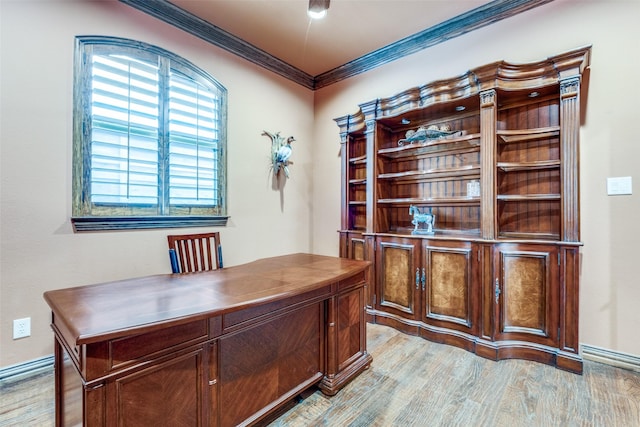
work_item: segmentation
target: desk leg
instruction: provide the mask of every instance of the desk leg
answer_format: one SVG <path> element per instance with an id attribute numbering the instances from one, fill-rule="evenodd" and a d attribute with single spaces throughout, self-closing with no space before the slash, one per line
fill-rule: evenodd
<path id="1" fill-rule="evenodd" d="M 55 386 L 55 425 L 59 427 L 74 425 L 86 425 L 83 421 L 83 410 L 84 404 L 83 383 L 81 377 L 67 353 L 65 348 L 56 336 L 54 340 L 54 364 Z"/>
<path id="2" fill-rule="evenodd" d="M 334 395 L 347 383 L 370 365 L 372 361 L 371 355 L 367 352 L 366 343 L 366 332 L 364 286 L 360 286 L 346 290 L 327 300 L 326 343 L 327 354 L 325 375 L 319 385 L 322 392 L 328 395 Z"/>
<path id="3" fill-rule="evenodd" d="M 54 402 L 55 404 L 55 426 L 59 427 L 63 426 L 62 405 L 62 380 L 61 378 L 63 366 L 63 349 L 57 338 L 54 338 L 54 368 L 55 390 Z"/>

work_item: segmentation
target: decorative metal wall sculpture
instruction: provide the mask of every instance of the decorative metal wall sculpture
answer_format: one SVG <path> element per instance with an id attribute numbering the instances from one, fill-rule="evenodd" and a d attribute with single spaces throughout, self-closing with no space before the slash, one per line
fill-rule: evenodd
<path id="1" fill-rule="evenodd" d="M 292 136 L 285 138 L 280 136 L 280 132 L 272 133 L 265 131 L 261 134 L 267 136 L 271 139 L 271 154 L 272 168 L 275 176 L 277 176 L 282 169 L 287 179 L 289 176 L 289 170 L 288 165 L 292 163 L 289 159 L 292 153 L 292 148 L 291 143 L 296 139 Z"/>

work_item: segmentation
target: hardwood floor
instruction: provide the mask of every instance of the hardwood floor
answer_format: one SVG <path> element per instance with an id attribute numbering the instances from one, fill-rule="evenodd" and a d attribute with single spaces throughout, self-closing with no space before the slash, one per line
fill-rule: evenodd
<path id="1" fill-rule="evenodd" d="M 568 373 L 539 363 L 517 360 L 495 362 L 478 357 L 463 350 L 403 334 L 384 326 L 368 325 L 368 347 L 374 358 L 373 365 L 333 397 L 327 397 L 317 390 L 269 424 L 276 427 L 339 426 L 570 426 L 640 427 L 640 373 L 585 360 L 583 376 Z M 38 375 L 15 381 L 6 380 L 0 386 L 0 426 L 53 426 L 53 373 L 49 370 Z"/>

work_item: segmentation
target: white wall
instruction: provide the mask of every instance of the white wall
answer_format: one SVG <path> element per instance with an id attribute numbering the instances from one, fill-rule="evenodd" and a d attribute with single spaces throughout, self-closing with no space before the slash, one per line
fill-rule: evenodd
<path id="1" fill-rule="evenodd" d="M 211 74 L 228 89 L 228 212 L 231 217 L 227 227 L 220 228 L 226 265 L 235 265 L 268 256 L 296 252 L 309 252 L 312 246 L 310 229 L 312 182 L 313 93 L 306 89 L 116 1 L 2 0 L 0 12 L 1 67 L 0 72 L 1 109 L 0 118 L 0 368 L 53 353 L 53 335 L 50 329 L 50 312 L 41 295 L 47 290 L 153 274 L 170 272 L 165 235 L 173 232 L 196 231 L 201 229 L 81 233 L 74 233 L 71 226 L 72 100 L 74 39 L 75 35 L 104 35 L 130 38 L 156 45 L 184 57 Z M 290 177 L 282 191 L 275 190 L 269 169 L 270 139 L 260 134 L 263 130 L 296 136 Z M 32 318 L 32 337 L 12 340 L 12 319 Z"/>
<path id="2" fill-rule="evenodd" d="M 581 272 L 580 342 L 640 356 L 640 310 L 636 307 L 640 301 L 636 245 L 640 238 L 640 223 L 637 218 L 640 207 L 640 179 L 637 101 L 640 97 L 638 81 L 640 66 L 640 2 L 633 0 L 557 0 L 551 3 L 454 39 L 318 91 L 315 100 L 315 138 L 318 148 L 314 153 L 314 182 L 318 182 L 313 197 L 314 249 L 316 253 L 332 254 L 337 244 L 340 224 L 340 170 L 338 129 L 331 119 L 356 111 L 358 104 L 378 98 L 388 97 L 406 89 L 439 79 L 457 76 L 474 67 L 500 60 L 518 63 L 535 61 L 582 46 L 592 45 L 591 72 L 582 84 L 586 87 L 587 106 L 581 132 L 581 226 L 583 242 Z M 606 178 L 611 176 L 632 176 L 636 189 L 632 196 L 606 196 Z M 389 25 L 399 24 L 390 20 Z"/>

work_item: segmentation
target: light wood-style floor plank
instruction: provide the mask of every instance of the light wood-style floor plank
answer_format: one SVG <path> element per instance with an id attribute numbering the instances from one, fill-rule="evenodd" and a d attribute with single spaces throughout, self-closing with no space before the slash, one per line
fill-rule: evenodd
<path id="1" fill-rule="evenodd" d="M 385 326 L 368 325 L 368 347 L 374 358 L 373 365 L 333 397 L 324 396 L 320 391 L 316 391 L 271 422 L 271 427 L 303 427 L 473 426 L 502 427 L 555 426 L 640 427 L 640 374 L 603 364 L 585 361 L 583 375 L 576 375 L 538 363 L 519 360 L 492 361 L 481 358 L 463 350 L 407 335 Z M 53 426 L 53 374 L 50 370 L 25 379 L 0 383 L 0 426 Z"/>
<path id="2" fill-rule="evenodd" d="M 640 427 L 640 374 L 586 360 L 583 375 L 576 375 L 539 363 L 519 360 L 489 361 L 457 348 L 429 342 L 417 337 L 405 335 L 390 328 L 378 325 L 368 325 L 368 345 L 374 359 L 372 366 L 332 398 L 327 398 L 317 392 L 275 420 L 271 426 L 462 426 L 601 426 Z M 315 411 L 313 417 L 308 409 L 322 407 L 325 412 Z"/>
<path id="3" fill-rule="evenodd" d="M 0 427 L 14 426 L 45 427 L 54 426 L 54 381 L 53 368 L 16 381 L 5 380 L 0 382 Z"/>

